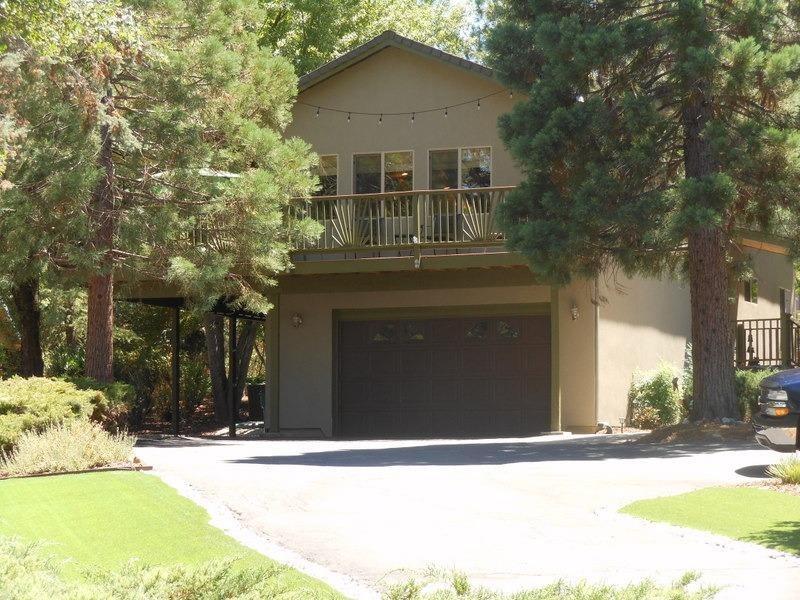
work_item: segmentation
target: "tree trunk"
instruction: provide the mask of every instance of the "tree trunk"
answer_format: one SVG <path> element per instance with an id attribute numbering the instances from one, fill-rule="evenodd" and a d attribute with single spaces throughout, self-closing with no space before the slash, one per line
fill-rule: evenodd
<path id="1" fill-rule="evenodd" d="M 41 314 L 38 297 L 39 283 L 38 278 L 33 278 L 20 283 L 12 285 L 11 293 L 19 324 L 21 357 L 20 374 L 24 377 L 43 376 L 44 370 L 41 343 Z"/>
<path id="2" fill-rule="evenodd" d="M 207 314 L 204 320 L 206 344 L 209 368 L 211 378 L 215 420 L 219 423 L 224 423 L 228 421 L 228 403 L 227 396 L 229 381 L 229 372 L 226 368 L 226 349 L 223 317 L 215 314 Z M 246 383 L 247 374 L 259 328 L 259 322 L 245 319 L 237 339 L 237 377 L 235 395 L 240 400 L 243 394 Z"/>
<path id="3" fill-rule="evenodd" d="M 103 175 L 92 195 L 89 211 L 89 218 L 94 230 L 91 242 L 93 248 L 102 253 L 102 259 L 97 272 L 91 275 L 88 282 L 88 297 L 86 351 L 86 375 L 101 382 L 113 382 L 113 328 L 114 324 L 113 295 L 114 284 L 111 252 L 113 248 L 115 227 L 114 206 L 114 183 L 115 173 L 112 152 L 112 135 L 109 124 L 105 123 L 100 126 L 101 145 L 98 160 Z M 113 114 L 113 99 L 110 92 L 101 100 L 107 115 Z"/>
<path id="4" fill-rule="evenodd" d="M 691 302 L 693 370 L 693 391 L 692 418 L 696 420 L 727 417 L 738 418 L 739 412 L 735 397 L 734 370 L 733 326 L 729 319 L 728 288 L 728 278 L 725 247 L 727 240 L 722 231 L 715 229 L 705 229 L 690 233 L 688 243 L 689 278 Z"/>
<path id="5" fill-rule="evenodd" d="M 224 318 L 218 315 L 209 313 L 204 318 L 206 346 L 210 376 L 211 380 L 215 419 L 217 423 L 224 423 L 227 419 L 227 376 L 225 366 L 225 351 Z"/>
<path id="6" fill-rule="evenodd" d="M 691 416 L 695 420 L 728 417 L 738 418 L 739 413 L 735 397 L 734 370 L 733 326 L 730 321 L 729 290 L 729 272 L 726 258 L 728 239 L 722 227 L 702 227 L 688 232 L 688 267 L 691 304 L 693 368 L 693 400 Z M 710 144 L 703 131 L 711 115 L 709 85 L 699 82 L 684 112 L 684 164 L 687 178 L 703 179 L 714 174 L 717 170 Z"/>

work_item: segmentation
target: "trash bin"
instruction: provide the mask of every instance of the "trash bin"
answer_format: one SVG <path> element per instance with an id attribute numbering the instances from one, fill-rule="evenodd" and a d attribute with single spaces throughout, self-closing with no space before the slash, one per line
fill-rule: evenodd
<path id="1" fill-rule="evenodd" d="M 266 393 L 266 387 L 264 383 L 247 383 L 248 409 L 248 419 L 251 421 L 260 421 L 264 419 L 264 409 Z"/>

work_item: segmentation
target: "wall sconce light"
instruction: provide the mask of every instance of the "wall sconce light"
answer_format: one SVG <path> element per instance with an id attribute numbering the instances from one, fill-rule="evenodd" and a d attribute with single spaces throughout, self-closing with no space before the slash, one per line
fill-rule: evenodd
<path id="1" fill-rule="evenodd" d="M 294 313 L 291 317 L 291 323 L 294 328 L 299 328 L 303 323 L 303 318 L 301 314 L 299 313 Z"/>
<path id="2" fill-rule="evenodd" d="M 573 321 L 576 321 L 579 317 L 580 315 L 579 310 L 577 304 L 573 302 L 571 307 L 570 310 L 571 317 Z"/>

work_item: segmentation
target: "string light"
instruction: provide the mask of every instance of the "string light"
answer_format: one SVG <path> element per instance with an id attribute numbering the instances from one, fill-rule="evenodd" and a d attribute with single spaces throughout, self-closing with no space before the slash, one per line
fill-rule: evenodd
<path id="1" fill-rule="evenodd" d="M 413 124 L 417 113 L 423 114 L 443 111 L 445 118 L 449 115 L 449 108 L 457 108 L 473 104 L 480 110 L 482 101 L 499 94 L 508 93 L 509 98 L 513 98 L 513 91 L 509 89 L 503 89 L 495 92 L 454 104 L 435 108 L 428 108 L 420 110 L 396 112 L 376 112 L 356 111 L 310 104 L 300 101 L 296 102 L 298 104 L 311 107 L 314 111 L 314 115 L 318 118 L 323 110 L 329 112 L 346 114 L 347 122 L 350 123 L 352 116 L 357 115 L 378 117 L 377 124 L 382 124 L 384 115 L 391 116 L 405 116 L 410 117 L 410 123 Z"/>

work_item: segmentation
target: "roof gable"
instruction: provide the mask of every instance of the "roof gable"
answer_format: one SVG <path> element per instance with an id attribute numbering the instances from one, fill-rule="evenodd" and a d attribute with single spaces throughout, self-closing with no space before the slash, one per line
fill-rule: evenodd
<path id="1" fill-rule="evenodd" d="M 494 80 L 494 72 L 489 68 L 478 63 L 456 56 L 433 47 L 400 35 L 393 31 L 388 30 L 361 45 L 299 78 L 298 85 L 300 93 L 317 84 L 387 48 L 391 47 L 414 53 L 428 58 L 432 58 L 453 66 L 460 68 L 487 79 Z"/>

